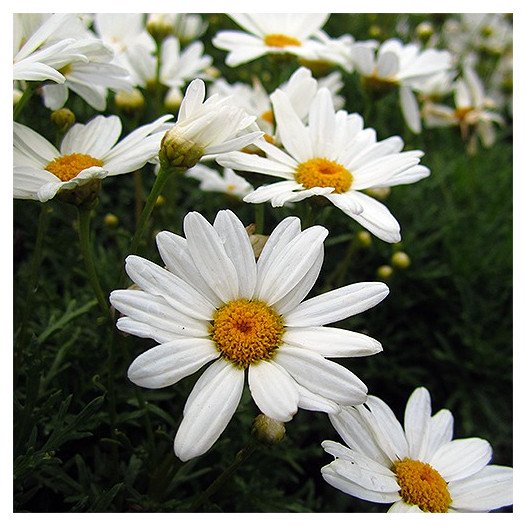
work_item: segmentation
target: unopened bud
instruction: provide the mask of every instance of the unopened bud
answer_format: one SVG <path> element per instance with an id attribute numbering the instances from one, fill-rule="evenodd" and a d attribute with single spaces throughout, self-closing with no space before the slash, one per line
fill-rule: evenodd
<path id="1" fill-rule="evenodd" d="M 379 38 L 382 34 L 382 28 L 379 26 L 375 24 L 374 24 L 370 26 L 369 31 L 369 36 L 373 38 Z"/>
<path id="2" fill-rule="evenodd" d="M 365 190 L 365 191 L 368 195 L 372 197 L 380 200 L 384 200 L 388 197 L 391 192 L 391 188 L 387 187 L 377 187 L 373 188 L 370 188 Z"/>
<path id="3" fill-rule="evenodd" d="M 176 112 L 179 108 L 183 98 L 182 94 L 180 90 L 175 88 L 169 90 L 166 95 L 164 99 L 164 105 L 167 111 Z"/>
<path id="4" fill-rule="evenodd" d="M 203 147 L 188 139 L 181 135 L 175 126 L 166 132 L 162 140 L 159 155 L 161 166 L 179 169 L 186 170 L 196 165 L 204 154 Z"/>
<path id="5" fill-rule="evenodd" d="M 173 22 L 171 18 L 165 14 L 159 13 L 148 14 L 148 19 L 146 25 L 146 29 L 155 40 L 157 42 L 161 42 L 168 36 L 174 32 L 174 26 Z"/>
<path id="6" fill-rule="evenodd" d="M 215 78 L 219 78 L 221 75 L 221 73 L 219 69 L 213 66 L 208 66 L 204 71 L 205 74 L 210 77 Z"/>
<path id="7" fill-rule="evenodd" d="M 50 118 L 53 123 L 61 133 L 67 132 L 76 121 L 75 115 L 72 111 L 67 108 L 60 108 L 60 109 L 53 111 Z"/>
<path id="8" fill-rule="evenodd" d="M 145 101 L 144 97 L 140 90 L 135 88 L 129 91 L 123 90 L 118 91 L 115 95 L 115 99 L 114 100 L 117 107 L 121 110 L 128 113 L 132 113 L 136 112 L 140 110 L 144 107 Z"/>
<path id="9" fill-rule="evenodd" d="M 433 35 L 434 31 L 432 24 L 430 22 L 424 21 L 417 25 L 416 29 L 415 30 L 417 37 L 424 42 L 427 42 L 432 35 Z"/>
<path id="10" fill-rule="evenodd" d="M 164 196 L 160 195 L 156 198 L 155 207 L 159 207 L 163 206 L 166 202 L 166 198 Z"/>
<path id="11" fill-rule="evenodd" d="M 387 265 L 381 265 L 377 270 L 377 275 L 380 279 L 387 280 L 391 277 L 393 273 L 393 269 L 391 266 Z"/>
<path id="12" fill-rule="evenodd" d="M 115 214 L 109 213 L 104 216 L 104 224 L 108 227 L 113 228 L 117 226 L 119 222 L 119 219 Z"/>
<path id="13" fill-rule="evenodd" d="M 368 231 L 362 230 L 356 233 L 356 240 L 359 245 L 363 247 L 369 247 L 372 243 L 372 239 L 371 235 Z"/>
<path id="14" fill-rule="evenodd" d="M 284 438 L 286 431 L 284 423 L 273 419 L 263 414 L 259 414 L 254 420 L 252 426 L 252 434 L 261 442 L 271 445 L 279 442 Z"/>
<path id="15" fill-rule="evenodd" d="M 410 257 L 404 252 L 402 251 L 398 251 L 394 253 L 393 254 L 391 258 L 391 262 L 393 266 L 401 269 L 405 269 L 409 267 L 411 263 Z"/>

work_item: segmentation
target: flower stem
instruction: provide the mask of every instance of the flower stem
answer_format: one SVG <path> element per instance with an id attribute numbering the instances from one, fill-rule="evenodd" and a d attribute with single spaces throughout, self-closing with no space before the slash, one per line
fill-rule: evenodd
<path id="1" fill-rule="evenodd" d="M 168 180 L 168 177 L 176 170 L 168 168 L 168 169 L 161 166 L 145 205 L 139 218 L 135 234 L 132 240 L 130 251 L 130 254 L 135 254 L 141 241 L 143 235 L 149 218 L 155 205 L 157 199 Z"/>
<path id="2" fill-rule="evenodd" d="M 210 485 L 207 489 L 196 498 L 190 507 L 189 512 L 196 512 L 212 495 L 218 491 L 221 487 L 233 474 L 242 464 L 247 459 L 251 456 L 258 446 L 258 442 L 252 439 L 246 446 L 237 453 L 234 460 L 231 465 L 224 470 Z"/>
<path id="3" fill-rule="evenodd" d="M 264 233 L 265 221 L 265 212 L 264 203 L 260 203 L 262 204 L 256 204 L 255 207 L 255 221 L 256 229 L 255 233 L 258 234 L 262 234 Z"/>
<path id="4" fill-rule="evenodd" d="M 100 285 L 97 274 L 93 258 L 92 249 L 90 241 L 90 223 L 91 209 L 86 207 L 77 207 L 79 223 L 79 239 L 80 247 L 83 257 L 88 278 L 90 282 L 98 302 L 101 310 L 106 318 L 110 318 L 110 312 L 106 297 Z"/>
<path id="5" fill-rule="evenodd" d="M 26 88 L 23 93 L 22 96 L 16 105 L 13 111 L 13 120 L 17 120 L 26 104 L 31 98 L 35 90 L 34 86 L 30 83 L 28 83 Z"/>

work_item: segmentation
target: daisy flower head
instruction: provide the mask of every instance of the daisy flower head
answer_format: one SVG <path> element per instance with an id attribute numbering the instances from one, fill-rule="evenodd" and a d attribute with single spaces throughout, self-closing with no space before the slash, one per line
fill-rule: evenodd
<path id="1" fill-rule="evenodd" d="M 97 116 L 86 124 L 76 124 L 65 134 L 59 150 L 37 132 L 22 124 L 14 122 L 14 198 L 48 201 L 60 192 L 64 198 L 72 191 L 82 187 L 86 190 L 94 186 L 97 191 L 100 180 L 106 177 L 131 172 L 140 168 L 158 154 L 159 145 L 171 115 L 165 115 L 152 123 L 139 127 L 122 140 L 117 142 L 122 130 L 121 119 L 116 116 Z"/>
<path id="2" fill-rule="evenodd" d="M 370 92 L 382 94 L 398 88 L 402 113 L 409 128 L 416 133 L 421 133 L 421 124 L 418 104 L 413 90 L 418 89 L 418 84 L 433 75 L 449 69 L 453 66 L 453 57 L 447 50 L 426 49 L 422 50 L 418 44 L 413 43 L 405 45 L 398 39 L 388 39 L 380 45 L 376 53 L 371 46 L 362 44 L 355 44 L 352 55 L 355 67 L 362 77 L 366 87 Z"/>
<path id="3" fill-rule="evenodd" d="M 217 171 L 202 164 L 198 164 L 186 172 L 186 175 L 200 181 L 200 189 L 204 191 L 220 192 L 241 199 L 254 190 L 253 186 L 245 179 L 237 174 L 231 169 L 225 168 L 222 175 Z"/>
<path id="4" fill-rule="evenodd" d="M 163 138 L 159 155 L 162 166 L 183 169 L 189 169 L 202 159 L 203 161 L 215 158 L 219 154 L 233 151 L 246 147 L 262 136 L 263 132 L 259 131 L 255 124 L 256 116 L 249 115 L 240 107 L 233 105 L 230 98 L 223 98 L 217 94 L 213 95 L 205 101 L 205 85 L 202 79 L 195 79 L 189 85 L 180 106 L 177 121 L 174 126 L 170 128 Z"/>
<path id="5" fill-rule="evenodd" d="M 159 41 L 169 36 L 176 36 L 180 42 L 187 43 L 200 37 L 206 31 L 208 24 L 198 15 L 193 14 L 171 13 L 152 13 L 148 15 L 146 26 L 149 32 Z"/>
<path id="6" fill-rule="evenodd" d="M 453 415 L 446 409 L 442 409 L 432 416 L 430 394 L 425 388 L 419 386 L 411 395 L 406 405 L 403 428 L 387 404 L 377 397 L 369 396 L 365 405 L 357 407 L 344 407 L 340 413 L 329 415 L 330 420 L 346 445 L 331 441 L 324 441 L 322 445 L 326 452 L 334 456 L 335 460 L 321 469 L 323 478 L 334 487 L 352 496 L 371 502 L 390 504 L 389 512 L 486 512 L 512 504 L 512 468 L 489 464 L 493 452 L 488 441 L 478 438 L 453 439 Z"/>
<path id="7" fill-rule="evenodd" d="M 218 156 L 217 162 L 223 166 L 234 169 L 271 175 L 283 181 L 261 186 L 243 199 L 247 202 L 258 203 L 269 201 L 275 207 L 299 201 L 315 195 L 324 197 L 379 238 L 391 243 L 400 241 L 400 225 L 385 206 L 363 192 L 370 188 L 387 187 L 414 182 L 429 175 L 429 169 L 418 164 L 424 152 L 418 151 L 401 152 L 404 143 L 400 137 L 393 137 L 377 142 L 375 130 L 363 128 L 363 120 L 358 114 L 349 114 L 343 110 L 335 112 L 329 91 L 323 87 L 318 92 L 310 108 L 307 126 L 303 123 L 294 110 L 288 98 L 282 91 L 278 90 L 271 96 L 275 118 L 285 151 L 263 141 L 258 141 L 257 146 L 266 153 L 266 158 L 241 152 Z"/>
<path id="8" fill-rule="evenodd" d="M 155 339 L 158 345 L 138 356 L 127 371 L 132 383 L 148 388 L 166 387 L 210 364 L 197 381 L 186 403 L 174 444 L 175 453 L 183 461 L 203 454 L 212 446 L 230 421 L 241 399 L 246 373 L 252 398 L 263 414 L 282 422 L 290 421 L 299 408 L 327 412 L 338 411 L 338 404 L 359 404 L 366 400 L 366 387 L 350 370 L 326 358 L 371 355 L 382 350 L 381 344 L 372 338 L 355 332 L 324 326 L 373 307 L 389 293 L 384 283 L 361 283 L 349 285 L 303 301 L 316 282 L 323 260 L 323 243 L 328 231 L 317 225 L 302 231 L 298 217 L 288 217 L 279 224 L 269 237 L 257 261 L 246 229 L 234 213 L 227 210 L 218 212 L 213 225 L 197 212 L 191 212 L 183 219 L 186 239 L 166 231 L 158 234 L 157 243 L 165 268 L 132 254 L 126 261 L 126 271 L 139 290 L 116 290 L 109 296 L 112 304 L 123 316 L 116 321 L 119 330 L 142 337 Z"/>
<path id="9" fill-rule="evenodd" d="M 254 14 L 229 14 L 230 18 L 240 26 L 245 31 L 220 31 L 212 40 L 213 46 L 229 52 L 224 62 L 232 68 L 248 62 L 267 54 L 289 54 L 308 59 L 317 59 L 313 48 L 317 44 L 310 38 L 320 30 L 329 18 L 329 14 L 319 13 L 300 14 L 296 13 L 273 13 Z"/>

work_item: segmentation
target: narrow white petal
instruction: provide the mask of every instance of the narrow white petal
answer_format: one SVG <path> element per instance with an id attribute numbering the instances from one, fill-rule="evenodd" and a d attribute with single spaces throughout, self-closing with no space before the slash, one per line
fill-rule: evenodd
<path id="1" fill-rule="evenodd" d="M 424 513 L 417 505 L 412 505 L 405 503 L 402 499 L 392 504 L 392 506 L 388 509 L 388 513 Z"/>
<path id="2" fill-rule="evenodd" d="M 420 114 L 420 111 L 416 97 L 410 87 L 406 86 L 400 86 L 400 102 L 402 113 L 406 123 L 411 131 L 417 134 L 421 133 L 422 129 Z"/>
<path id="3" fill-rule="evenodd" d="M 336 473 L 346 479 L 351 481 L 367 490 L 383 493 L 397 493 L 400 489 L 394 474 L 380 465 L 370 461 L 364 456 L 359 458 L 355 458 L 352 462 L 344 459 L 337 459 L 331 462 L 331 466 Z"/>
<path id="4" fill-rule="evenodd" d="M 432 416 L 429 425 L 430 427 L 428 437 L 428 442 L 422 460 L 429 463 L 429 462 L 437 450 L 443 445 L 448 443 L 452 440 L 454 419 L 452 413 L 446 409 L 442 409 Z"/>
<path id="5" fill-rule="evenodd" d="M 17 122 L 13 122 L 13 145 L 15 150 L 19 150 L 25 156 L 35 160 L 41 168 L 45 168 L 50 161 L 60 156 L 60 153 L 52 144 L 39 134 L 30 128 Z"/>
<path id="6" fill-rule="evenodd" d="M 250 366 L 248 370 L 248 383 L 254 401 L 263 414 L 278 421 L 285 422 L 290 421 L 297 411 L 298 407 L 299 395 L 297 385 L 287 372 L 278 365 L 270 361 L 261 361 L 256 364 Z"/>
<path id="7" fill-rule="evenodd" d="M 223 360 L 217 360 L 205 371 L 196 384 L 186 403 L 182 422 L 177 432 L 174 442 L 174 452 L 183 462 L 203 454 L 209 450 L 219 437 L 232 417 L 239 403 L 243 391 L 244 379 L 244 371 Z"/>
<path id="8" fill-rule="evenodd" d="M 382 282 L 364 282 L 350 285 L 319 295 L 302 303 L 295 309 L 287 314 L 285 320 L 287 326 L 294 327 L 301 327 L 318 326 L 341 320 L 369 309 L 381 302 L 389 294 L 389 288 Z"/>
<path id="9" fill-rule="evenodd" d="M 406 406 L 404 418 L 404 428 L 409 447 L 409 457 L 415 459 L 422 460 L 425 454 L 428 441 L 431 413 L 431 401 L 429 392 L 425 388 L 421 387 L 415 390 L 410 397 Z"/>
<path id="10" fill-rule="evenodd" d="M 183 378 L 195 372 L 205 364 L 219 357 L 219 353 L 210 339 L 190 338 L 192 339 L 179 339 L 159 345 L 141 354 L 133 361 L 128 370 L 128 377 L 134 383 L 142 387 L 157 389 L 174 384 Z"/>
<path id="11" fill-rule="evenodd" d="M 340 406 L 327 398 L 313 392 L 301 385 L 297 384 L 299 395 L 298 407 L 306 410 L 324 412 L 330 414 L 334 414 L 340 411 Z"/>

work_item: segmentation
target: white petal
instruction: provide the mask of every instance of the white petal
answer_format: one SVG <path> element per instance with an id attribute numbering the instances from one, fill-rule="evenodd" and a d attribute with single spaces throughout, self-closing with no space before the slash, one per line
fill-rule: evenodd
<path id="1" fill-rule="evenodd" d="M 416 97 L 411 89 L 407 86 L 400 86 L 400 102 L 401 108 L 405 121 L 409 128 L 414 133 L 419 134 L 422 130 L 420 114 L 420 111 Z"/>
<path id="2" fill-rule="evenodd" d="M 475 512 L 484 512 L 496 509 L 513 504 L 513 469 L 509 467 L 491 465 L 485 467 L 479 472 L 469 478 L 449 483 L 448 487 L 453 501 L 451 506 L 457 510 Z"/>
<path id="3" fill-rule="evenodd" d="M 409 457 L 415 459 L 423 460 L 428 440 L 429 429 L 431 416 L 431 401 L 429 392 L 425 388 L 421 387 L 415 390 L 410 397 L 406 406 L 404 418 L 404 428 L 409 447 Z"/>
<path id="4" fill-rule="evenodd" d="M 174 442 L 174 452 L 183 462 L 203 454 L 208 451 L 219 437 L 232 417 L 239 403 L 243 391 L 244 379 L 244 371 L 223 360 L 217 360 L 205 371 L 196 384 L 186 403 L 182 422 L 177 432 Z"/>
<path id="5" fill-rule="evenodd" d="M 250 366 L 248 372 L 248 382 L 251 393 L 255 403 L 263 413 L 269 417 L 282 422 L 290 421 L 297 411 L 299 398 L 298 389 L 294 381 L 287 372 L 283 370 L 280 366 L 270 361 L 261 361 L 256 364 Z"/>
<path id="6" fill-rule="evenodd" d="M 463 479 L 476 473 L 486 466 L 491 459 L 492 451 L 490 444 L 485 440 L 478 438 L 467 438 L 465 439 L 456 439 L 444 445 L 438 449 L 431 459 L 430 463 L 442 476 L 448 483 L 452 481 Z"/>
<path id="7" fill-rule="evenodd" d="M 298 328 L 287 328 L 283 338 L 284 343 L 297 347 L 309 349 L 325 357 L 333 358 L 367 356 L 383 351 L 381 343 L 374 339 L 363 334 L 338 328 L 328 327 L 300 327 Z"/>
<path id="8" fill-rule="evenodd" d="M 218 352 L 211 340 L 205 339 L 191 338 L 193 339 L 179 339 L 159 345 L 145 352 L 137 357 L 130 366 L 128 370 L 128 376 L 131 381 L 139 386 L 153 389 L 165 387 L 174 384 L 183 378 L 195 372 L 205 364 L 219 357 Z"/>
<path id="9" fill-rule="evenodd" d="M 15 165 L 13 169 L 13 197 L 20 199 L 29 199 L 38 200 L 38 193 L 42 186 L 48 184 L 54 184 L 58 183 L 57 178 L 51 174 L 51 173 L 41 169 L 28 166 L 19 166 Z"/>
<path id="10" fill-rule="evenodd" d="M 203 278 L 222 301 L 227 302 L 237 297 L 239 292 L 239 283 L 236 268 L 228 256 L 216 230 L 198 212 L 190 212 L 184 218 L 184 229 L 189 249 L 195 265 Z"/>
<path id="11" fill-rule="evenodd" d="M 377 73 L 380 78 L 387 78 L 392 77 L 398 72 L 399 68 L 399 61 L 398 57 L 395 52 L 389 51 L 385 51 L 387 52 L 380 53 L 378 57 L 377 68 Z"/>
<path id="12" fill-rule="evenodd" d="M 417 505 L 408 504 L 402 500 L 396 502 L 389 508 L 388 513 L 424 513 Z"/>
<path id="13" fill-rule="evenodd" d="M 256 285 L 257 276 L 255 256 L 247 232 L 242 223 L 234 213 L 229 210 L 223 210 L 218 212 L 213 225 L 220 237 L 227 255 L 230 259 L 236 269 L 239 282 L 239 293 L 241 297 L 248 299 L 252 298 Z"/>
<path id="14" fill-rule="evenodd" d="M 399 491 L 400 487 L 397 482 L 394 474 L 379 464 L 370 461 L 365 457 L 356 457 L 352 462 L 344 459 L 337 459 L 331 462 L 331 466 L 336 473 L 346 479 L 351 481 L 367 490 L 374 491 L 381 493 L 395 493 Z"/>
<path id="15" fill-rule="evenodd" d="M 436 451 L 443 445 L 450 442 L 453 436 L 453 429 L 454 419 L 452 413 L 446 409 L 442 409 L 435 414 L 431 419 L 429 425 L 430 427 L 428 437 L 428 441 L 425 453 L 423 456 L 423 460 L 428 463 L 429 463 Z"/>
<path id="16" fill-rule="evenodd" d="M 329 361 L 313 351 L 282 345 L 279 349 L 274 359 L 280 365 L 301 385 L 313 392 L 342 405 L 354 405 L 363 403 L 366 399 L 367 388 L 363 382 L 350 371 L 337 363 Z"/>
<path id="17" fill-rule="evenodd" d="M 15 150 L 19 150 L 25 156 L 35 160 L 41 168 L 45 168 L 50 161 L 60 156 L 60 153 L 52 144 L 39 134 L 30 128 L 17 122 L 13 122 L 13 143 Z"/>
<path id="18" fill-rule="evenodd" d="M 340 406 L 327 398 L 313 392 L 301 385 L 297 384 L 297 386 L 299 393 L 299 398 L 298 407 L 306 410 L 324 412 L 330 414 L 334 414 L 340 411 Z"/>
<path id="19" fill-rule="evenodd" d="M 389 289 L 384 283 L 376 282 L 364 282 L 350 285 L 319 295 L 302 303 L 295 309 L 286 315 L 285 321 L 287 326 L 296 327 L 302 327 L 317 326 L 341 320 L 374 307 L 388 295 Z"/>

